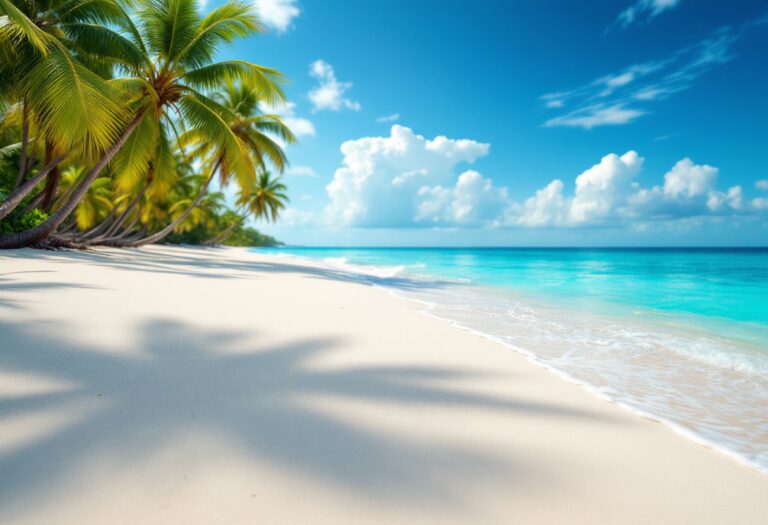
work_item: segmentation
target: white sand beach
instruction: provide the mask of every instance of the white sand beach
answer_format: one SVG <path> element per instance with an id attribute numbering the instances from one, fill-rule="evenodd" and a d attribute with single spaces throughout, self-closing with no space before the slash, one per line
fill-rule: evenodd
<path id="1" fill-rule="evenodd" d="M 153 247 L 137 250 L 48 251 L 22 250 L 0 253 L 0 524 L 35 524 L 626 524 L 759 524 L 768 517 L 768 477 L 693 442 L 663 426 L 611 404 L 529 362 L 522 354 L 420 313 L 422 307 L 350 278 L 344 273 L 236 249 L 196 249 Z"/>

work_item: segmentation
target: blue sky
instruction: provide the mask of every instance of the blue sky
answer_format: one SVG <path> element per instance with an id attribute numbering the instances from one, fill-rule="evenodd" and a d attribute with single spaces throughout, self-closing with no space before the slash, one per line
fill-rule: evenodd
<path id="1" fill-rule="evenodd" d="M 288 77 L 289 107 L 279 109 L 301 137 L 300 144 L 287 147 L 292 167 L 284 176 L 292 201 L 281 223 L 257 227 L 293 245 L 768 245 L 768 80 L 768 2 L 752 0 L 609 0 L 600 1 L 386 0 L 255 0 L 268 32 L 223 52 L 282 70 Z"/>

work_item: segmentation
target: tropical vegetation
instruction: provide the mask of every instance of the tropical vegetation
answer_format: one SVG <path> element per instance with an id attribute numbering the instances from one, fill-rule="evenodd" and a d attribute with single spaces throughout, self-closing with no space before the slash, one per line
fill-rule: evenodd
<path id="1" fill-rule="evenodd" d="M 283 146 L 296 140 L 279 116 L 264 110 L 284 104 L 283 77 L 277 70 L 243 60 L 218 60 L 221 47 L 262 31 L 252 4 L 234 0 L 202 14 L 197 0 L 0 0 L 0 248 L 39 247 L 139 246 L 155 242 L 230 243 L 275 243 L 247 226 L 249 217 L 276 221 L 288 200 L 280 175 L 288 164 Z M 229 208 L 221 189 L 235 195 Z"/>

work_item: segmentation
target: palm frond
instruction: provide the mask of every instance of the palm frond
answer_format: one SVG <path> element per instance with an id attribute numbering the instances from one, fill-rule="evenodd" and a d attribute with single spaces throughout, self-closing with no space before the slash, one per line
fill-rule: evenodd
<path id="1" fill-rule="evenodd" d="M 255 170 L 252 165 L 248 150 L 240 139 L 230 128 L 227 121 L 216 111 L 209 106 L 213 102 L 197 93 L 182 98 L 179 103 L 185 120 L 190 124 L 189 128 L 197 128 L 200 138 L 204 138 L 213 144 L 218 155 L 222 160 L 222 164 L 240 176 L 253 176 Z"/>
<path id="2" fill-rule="evenodd" d="M 153 198 L 162 199 L 166 197 L 174 186 L 178 179 L 178 173 L 176 169 L 176 160 L 171 141 L 164 127 L 161 127 L 152 162 L 153 170 L 153 180 L 148 192 L 148 197 Z"/>
<path id="3" fill-rule="evenodd" d="M 229 82 L 238 80 L 251 89 L 258 91 L 263 100 L 270 104 L 277 104 L 285 101 L 285 96 L 279 84 L 284 80 L 281 73 L 274 69 L 262 66 L 241 60 L 230 60 L 216 63 L 198 68 L 185 73 L 181 78 L 184 82 L 195 88 L 210 89 L 217 89 Z"/>
<path id="4" fill-rule="evenodd" d="M 46 136 L 53 137 L 62 150 L 80 151 L 89 157 L 94 157 L 114 143 L 126 123 L 128 113 L 120 103 L 120 93 L 101 78 L 77 62 L 63 47 L 55 46 L 26 77 L 23 82 L 28 95 L 30 104 L 41 128 Z"/>
<path id="5" fill-rule="evenodd" d="M 137 128 L 128 139 L 125 144 L 112 160 L 111 165 L 114 175 L 114 183 L 117 190 L 125 193 L 135 191 L 148 170 L 149 164 L 153 157 L 159 131 L 151 111 L 147 111 L 143 116 Z"/>
<path id="6" fill-rule="evenodd" d="M 146 64 L 147 58 L 144 52 L 135 44 L 123 36 L 102 25 L 89 23 L 73 23 L 61 25 L 74 44 L 91 54 L 95 54 L 100 57 L 106 57 L 135 69 Z"/>
<path id="7" fill-rule="evenodd" d="M 7 33 L 10 38 L 19 42 L 26 42 L 43 55 L 47 53 L 53 38 L 39 28 L 17 7 L 9 0 L 0 0 L 0 12 L 5 16 L 0 16 L 0 28 Z"/>
<path id="8" fill-rule="evenodd" d="M 212 60 L 220 44 L 230 42 L 238 38 L 246 37 L 261 30 L 258 18 L 254 12 L 252 5 L 239 2 L 230 2 L 212 10 L 202 21 L 190 42 L 174 57 L 178 62 L 186 66 L 199 67 Z"/>
<path id="9" fill-rule="evenodd" d="M 147 2 L 139 14 L 142 28 L 151 52 L 157 55 L 166 61 L 171 62 L 192 41 L 200 23 L 200 17 L 198 13 L 198 2 L 194 0 L 153 0 Z"/>

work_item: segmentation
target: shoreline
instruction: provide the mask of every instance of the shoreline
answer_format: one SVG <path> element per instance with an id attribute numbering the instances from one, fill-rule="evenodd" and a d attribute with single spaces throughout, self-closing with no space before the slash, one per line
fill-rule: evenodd
<path id="1" fill-rule="evenodd" d="M 69 431 L 79 436 L 77 409 L 64 407 L 62 414 L 42 414 L 38 438 L 28 437 L 30 425 L 12 421 L 29 415 L 21 382 L 12 382 L 0 399 L 20 402 L 14 413 L 0 412 L 0 435 L 15 437 L 9 444 L 0 437 L 0 465 L 13 474 L 0 485 L 0 522 L 41 523 L 55 515 L 58 523 L 107 522 L 207 522 L 220 515 L 237 524 L 258 516 L 263 522 L 374 523 L 444 522 L 627 523 L 669 522 L 744 523 L 768 514 L 768 477 L 679 435 L 569 381 L 519 349 L 413 307 L 413 300 L 383 293 L 335 271 L 276 260 L 269 255 L 237 249 L 154 247 L 142 250 L 39 253 L 30 250 L 0 255 L 0 310 L 5 318 L 0 335 L 17 343 L 9 355 L 0 353 L 0 372 L 43 373 L 36 387 L 56 398 L 57 361 L 63 372 L 79 373 L 80 369 L 46 348 L 58 345 L 71 359 L 96 369 L 71 395 L 78 400 L 92 380 L 114 404 L 122 423 L 113 423 L 129 434 L 148 421 L 142 411 L 160 410 L 156 431 L 140 430 L 136 439 L 139 450 L 114 450 L 107 442 L 95 441 L 89 446 L 58 442 L 56 417 L 65 417 Z M 246 370 L 216 369 L 229 358 L 258 359 L 271 356 L 254 369 L 267 387 L 238 374 Z M 40 466 L 28 450 L 36 450 L 66 485 L 37 487 Z M 184 427 L 185 440 L 167 450 L 162 439 Z M 190 489 L 179 473 L 207 472 Z M 282 372 L 282 352 L 303 358 Z M 238 499 L 243 486 L 259 486 L 254 496 Z M 221 433 L 241 428 L 245 433 L 232 442 Z M 121 358 L 113 376 L 97 373 L 111 368 L 113 355 Z M 153 408 L 150 392 L 171 397 Z M 62 447 L 75 447 L 74 461 L 61 457 Z M 214 424 L 219 410 L 235 418 Z M 259 424 L 243 426 L 250 409 Z M 123 386 L 122 367 L 136 380 Z M 189 362 L 184 351 L 191 348 L 201 356 Z M 45 504 L 35 508 L 30 503 L 46 493 Z M 87 395 L 78 410 L 86 410 L 94 400 Z M 197 423 L 203 415 L 212 418 L 208 424 Z M 214 369 L 197 367 L 200 358 Z M 322 341 L 313 352 L 310 340 Z M 116 431 L 106 424 L 100 433 Z M 174 358 L 163 366 L 165 353 Z M 179 411 L 194 410 L 196 418 Z"/>
<path id="2" fill-rule="evenodd" d="M 505 347 L 526 357 L 529 362 L 550 372 L 563 380 L 580 387 L 601 400 L 614 405 L 637 416 L 660 424 L 700 446 L 720 454 L 741 465 L 768 476 L 768 466 L 706 436 L 701 435 L 668 417 L 659 415 L 612 396 L 589 382 L 577 377 L 568 371 L 548 363 L 533 351 L 511 343 L 498 336 L 493 335 L 446 316 L 431 312 L 441 305 L 431 301 L 409 296 L 396 284 L 387 284 L 388 279 L 410 279 L 407 274 L 400 274 L 407 266 L 391 268 L 397 272 L 392 275 L 384 275 L 380 272 L 390 267 L 370 266 L 362 265 L 352 262 L 345 262 L 340 266 L 323 259 L 315 259 L 294 254 L 278 254 L 248 249 L 254 253 L 273 259 L 277 262 L 288 260 L 301 264 L 348 272 L 360 281 L 371 285 L 396 298 L 423 306 L 419 313 L 447 324 L 452 327 L 469 333 Z M 592 315 L 599 319 L 605 317 L 600 312 Z M 486 285 L 479 288 L 495 289 Z M 530 297 L 524 296 L 524 300 L 529 301 Z M 468 283 L 455 283 L 463 286 Z M 566 305 L 563 310 L 570 310 Z M 475 288 L 479 285 L 468 285 Z"/>

